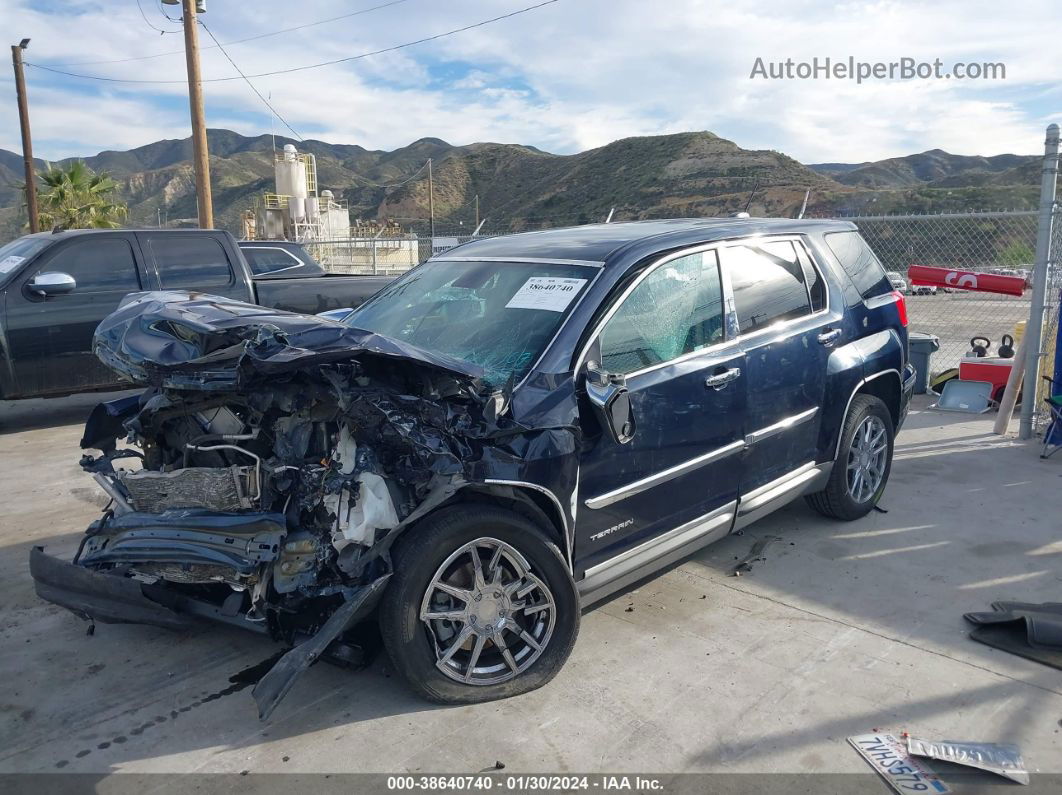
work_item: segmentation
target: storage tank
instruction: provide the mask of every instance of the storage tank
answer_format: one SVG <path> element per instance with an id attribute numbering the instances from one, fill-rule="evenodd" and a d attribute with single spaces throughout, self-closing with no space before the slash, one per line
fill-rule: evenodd
<path id="1" fill-rule="evenodd" d="M 307 195 L 306 170 L 305 164 L 299 156 L 296 147 L 291 144 L 285 144 L 281 157 L 277 158 L 275 166 L 276 189 L 278 194 L 290 197 L 288 202 L 290 217 L 294 220 L 302 220 L 306 214 L 306 199 Z"/>

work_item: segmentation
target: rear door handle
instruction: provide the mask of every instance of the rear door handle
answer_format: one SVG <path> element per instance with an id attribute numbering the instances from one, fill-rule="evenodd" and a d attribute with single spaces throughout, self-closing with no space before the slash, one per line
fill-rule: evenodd
<path id="1" fill-rule="evenodd" d="M 821 344 L 829 347 L 836 343 L 842 334 L 842 329 L 833 329 L 820 333 L 817 337 L 817 341 Z"/>
<path id="2" fill-rule="evenodd" d="M 705 386 L 718 390 L 724 388 L 727 384 L 737 379 L 741 374 L 741 369 L 736 367 L 723 370 L 715 373 L 707 378 L 705 382 Z"/>

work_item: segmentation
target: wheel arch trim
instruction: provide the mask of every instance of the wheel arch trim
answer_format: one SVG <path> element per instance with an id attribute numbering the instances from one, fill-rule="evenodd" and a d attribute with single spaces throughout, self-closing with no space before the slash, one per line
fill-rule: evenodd
<path id="1" fill-rule="evenodd" d="M 853 401 L 863 388 L 868 383 L 883 376 L 891 374 L 895 376 L 898 396 L 902 395 L 903 384 L 901 374 L 896 368 L 888 368 L 875 373 L 860 380 L 853 389 L 846 403 L 844 411 L 841 417 L 842 428 L 848 416 Z M 843 434 L 839 432 L 835 447 L 834 454 L 832 460 L 836 460 L 840 453 L 840 449 L 843 438 Z"/>
<path id="2" fill-rule="evenodd" d="M 525 481 L 500 479 L 484 479 L 482 485 L 506 486 L 520 490 L 536 492 L 547 497 L 555 512 L 555 516 L 550 518 L 556 521 L 563 536 L 564 546 L 564 558 L 570 574 L 573 570 L 573 538 L 570 525 L 562 503 L 553 491 L 541 485 Z M 468 486 L 475 486 L 473 482 Z"/>

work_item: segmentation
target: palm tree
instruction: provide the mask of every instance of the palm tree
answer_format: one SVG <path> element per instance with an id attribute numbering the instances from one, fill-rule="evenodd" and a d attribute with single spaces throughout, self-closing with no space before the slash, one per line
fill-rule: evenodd
<path id="1" fill-rule="evenodd" d="M 126 204 L 115 199 L 118 184 L 105 172 L 95 173 L 83 161 L 77 160 L 65 167 L 51 166 L 39 176 L 43 185 L 39 195 L 39 221 L 41 229 L 58 228 L 117 228 L 129 212 Z"/>

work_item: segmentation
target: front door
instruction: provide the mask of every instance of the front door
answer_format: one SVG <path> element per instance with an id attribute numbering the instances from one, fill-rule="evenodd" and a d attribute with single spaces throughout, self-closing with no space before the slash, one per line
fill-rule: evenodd
<path id="1" fill-rule="evenodd" d="M 798 238 L 756 241 L 720 248 L 721 262 L 732 287 L 740 334 L 746 358 L 749 399 L 746 423 L 746 445 L 741 493 L 747 496 L 758 488 L 790 476 L 816 459 L 829 352 L 840 339 L 840 326 L 832 327 L 826 305 L 826 285 Z"/>
<path id="2" fill-rule="evenodd" d="M 582 411 L 585 442 L 580 464 L 575 543 L 577 570 L 592 568 L 687 524 L 694 535 L 702 528 L 698 521 L 717 511 L 722 516 L 738 495 L 746 388 L 744 355 L 735 341 L 728 340 L 724 294 L 714 248 L 678 256 L 672 255 L 651 266 L 618 302 L 591 345 L 587 357 L 608 373 L 625 375 L 635 423 L 633 438 L 625 443 L 616 442 L 604 429 L 601 419 L 584 400 Z M 712 517 L 711 526 L 703 525 L 705 531 L 729 531 L 729 519 Z"/>
<path id="3" fill-rule="evenodd" d="M 127 294 L 156 286 L 146 274 L 142 286 L 131 235 L 97 233 L 62 242 L 46 252 L 39 261 L 8 288 L 7 307 L 9 340 L 17 392 L 21 394 L 73 392 L 118 384 L 118 378 L 92 354 L 92 338 L 98 324 L 115 309 Z M 73 277 L 77 286 L 69 293 L 45 297 L 30 290 L 28 284 L 37 273 L 60 272 Z"/>

